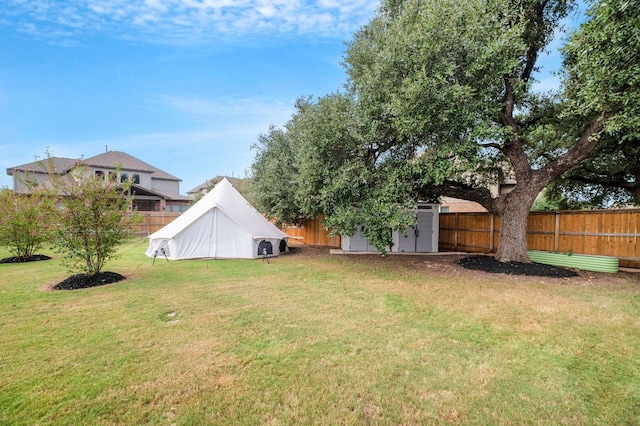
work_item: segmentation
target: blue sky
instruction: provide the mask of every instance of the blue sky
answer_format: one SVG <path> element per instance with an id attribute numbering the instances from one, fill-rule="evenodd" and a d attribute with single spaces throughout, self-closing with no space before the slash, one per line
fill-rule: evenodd
<path id="1" fill-rule="evenodd" d="M 341 63 L 346 41 L 373 16 L 378 2 L 367 0 L 0 0 L 0 177 L 0 187 L 12 185 L 5 169 L 44 157 L 47 149 L 55 156 L 73 158 L 89 157 L 110 150 L 124 151 L 182 179 L 182 194 L 215 175 L 244 176 L 255 156 L 249 146 L 272 125 L 281 126 L 290 118 L 296 98 L 309 95 L 321 96 L 341 89 L 346 79 Z M 545 61 L 539 87 L 548 90 L 558 83 L 549 73 L 560 63 L 555 43 Z"/>

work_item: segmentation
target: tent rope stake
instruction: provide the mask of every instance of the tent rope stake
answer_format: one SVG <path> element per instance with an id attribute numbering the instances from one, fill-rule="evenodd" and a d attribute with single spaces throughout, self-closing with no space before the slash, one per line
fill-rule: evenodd
<path id="1" fill-rule="evenodd" d="M 158 254 L 158 250 L 155 250 L 154 252 L 152 266 L 156 265 L 155 264 L 155 261 Z M 169 261 L 169 260 L 164 249 L 165 248 L 160 248 L 160 251 L 164 256 L 167 261 L 168 263 Z"/>

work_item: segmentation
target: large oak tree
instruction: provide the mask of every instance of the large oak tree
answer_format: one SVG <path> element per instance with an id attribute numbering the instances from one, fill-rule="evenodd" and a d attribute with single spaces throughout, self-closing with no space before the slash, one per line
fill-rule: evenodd
<path id="1" fill-rule="evenodd" d="M 526 246 L 527 214 L 539 191 L 592 155 L 605 135 L 629 144 L 640 132 L 637 53 L 640 49 L 639 9 L 632 1 L 614 0 L 592 4 L 585 22 L 564 47 L 563 88 L 555 93 L 535 93 L 533 83 L 540 56 L 557 32 L 561 21 L 571 12 L 574 2 L 566 0 L 384 0 L 376 16 L 355 35 L 346 52 L 345 65 L 348 75 L 347 94 L 335 94 L 302 105 L 282 132 L 288 146 L 293 196 L 288 199 L 301 217 L 323 212 L 327 224 L 340 233 L 353 233 L 356 223 L 367 223 L 367 236 L 382 250 L 389 242 L 389 228 L 402 229 L 410 220 L 397 207 L 444 194 L 477 202 L 501 218 L 500 242 L 496 256 L 500 261 L 529 261 Z M 514 190 L 505 194 L 494 194 L 488 189 L 509 177 L 516 179 Z M 264 136 L 254 171 L 271 148 L 273 133 Z"/>

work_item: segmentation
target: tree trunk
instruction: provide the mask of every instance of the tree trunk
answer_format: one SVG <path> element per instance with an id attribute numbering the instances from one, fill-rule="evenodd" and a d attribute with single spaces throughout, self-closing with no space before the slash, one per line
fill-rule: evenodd
<path id="1" fill-rule="evenodd" d="M 530 209 L 539 191 L 536 186 L 528 186 L 524 188 L 518 187 L 505 196 L 503 207 L 498 213 L 500 220 L 500 238 L 495 258 L 501 262 L 508 262 L 512 261 L 530 263 L 530 261 L 527 251 L 527 222 Z"/>

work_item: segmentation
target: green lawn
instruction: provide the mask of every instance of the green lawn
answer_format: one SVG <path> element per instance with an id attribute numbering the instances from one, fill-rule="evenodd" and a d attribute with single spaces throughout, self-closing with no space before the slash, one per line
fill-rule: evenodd
<path id="1" fill-rule="evenodd" d="M 603 425 L 640 424 L 640 274 L 593 274 L 573 279 L 528 279 L 471 272 L 432 257 L 329 256 L 311 248 L 270 260 L 167 261 L 157 258 L 155 265 L 144 254 L 146 242 L 138 239 L 122 248 L 123 257 L 108 264 L 106 270 L 121 273 L 129 278 L 117 284 L 75 291 L 51 291 L 46 288 L 70 276 L 57 259 L 26 264 L 0 264 L 0 425 L 69 424 L 117 425 L 125 424 L 446 424 L 509 425 L 540 424 Z"/>

